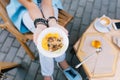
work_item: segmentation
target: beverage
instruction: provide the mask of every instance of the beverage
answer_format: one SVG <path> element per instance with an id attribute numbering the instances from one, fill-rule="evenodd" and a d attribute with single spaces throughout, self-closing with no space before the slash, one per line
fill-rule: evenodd
<path id="1" fill-rule="evenodd" d="M 100 22 L 103 26 L 104 24 L 104 27 L 107 27 L 111 22 L 109 18 L 104 16 L 105 17 L 101 17 Z"/>
<path id="2" fill-rule="evenodd" d="M 101 42 L 98 40 L 93 40 L 91 44 L 94 48 L 100 48 L 101 46 Z"/>

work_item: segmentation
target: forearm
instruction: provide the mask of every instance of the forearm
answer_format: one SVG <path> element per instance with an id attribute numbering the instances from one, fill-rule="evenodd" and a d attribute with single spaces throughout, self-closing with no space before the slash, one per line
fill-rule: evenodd
<path id="1" fill-rule="evenodd" d="M 41 7 L 45 18 L 47 19 L 52 16 L 54 16 L 54 10 L 52 4 L 52 0 L 42 0 Z M 55 19 L 51 19 L 48 23 L 48 24 L 50 27 L 55 25 L 56 24 L 56 20 Z"/>
<path id="2" fill-rule="evenodd" d="M 42 0 L 41 7 L 45 18 L 47 19 L 51 16 L 54 16 L 54 11 L 52 5 L 52 0 Z"/>
<path id="3" fill-rule="evenodd" d="M 28 11 L 33 21 L 37 18 L 43 18 L 43 17 L 39 9 L 35 3 L 34 5 L 34 2 L 26 0 L 19 0 L 19 1 Z"/>

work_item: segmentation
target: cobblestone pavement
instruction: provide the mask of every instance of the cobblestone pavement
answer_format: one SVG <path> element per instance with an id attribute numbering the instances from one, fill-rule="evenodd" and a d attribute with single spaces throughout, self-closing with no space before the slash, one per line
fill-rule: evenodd
<path id="1" fill-rule="evenodd" d="M 79 63 L 79 62 L 76 56 L 74 51 L 73 46 L 78 39 L 86 29 L 92 21 L 96 18 L 101 16 L 105 14 L 107 16 L 108 16 L 113 19 L 120 19 L 120 0 L 62 0 L 63 6 L 64 6 L 64 10 L 71 14 L 74 18 L 73 19 L 69 24 L 67 27 L 67 28 L 69 32 L 69 37 L 70 43 L 69 47 L 67 51 L 67 54 L 66 59 L 71 66 L 73 67 L 77 64 Z M 16 62 L 21 64 L 21 67 L 16 68 L 11 70 L 12 71 L 7 72 L 8 77 L 9 78 L 5 80 L 42 80 L 43 77 L 42 76 L 40 71 L 39 58 L 37 60 L 33 61 L 31 61 L 31 59 L 26 54 L 24 50 L 18 42 L 14 36 L 5 30 L 0 30 L 0 61 Z M 53 76 L 54 76 L 54 80 L 66 80 L 66 79 L 62 72 L 55 64 L 55 70 Z M 28 44 L 32 50 L 35 54 L 37 57 L 38 55 L 38 53 L 36 47 L 32 41 L 29 41 Z M 87 80 L 86 77 L 86 75 L 83 70 L 81 66 L 78 70 L 82 76 L 83 78 L 83 80 Z"/>

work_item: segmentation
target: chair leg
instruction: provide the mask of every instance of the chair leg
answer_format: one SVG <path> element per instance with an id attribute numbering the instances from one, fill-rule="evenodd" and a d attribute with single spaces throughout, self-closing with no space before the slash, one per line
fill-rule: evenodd
<path id="1" fill-rule="evenodd" d="M 27 44 L 18 39 L 17 39 L 20 43 L 23 48 L 24 48 L 26 52 L 32 60 L 35 60 L 35 56 L 34 56 L 32 51 L 28 48 Z"/>

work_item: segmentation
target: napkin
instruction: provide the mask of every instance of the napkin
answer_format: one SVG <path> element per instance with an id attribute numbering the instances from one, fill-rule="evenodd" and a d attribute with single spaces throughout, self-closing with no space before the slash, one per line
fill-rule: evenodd
<path id="1" fill-rule="evenodd" d="M 95 48 L 91 46 L 91 42 L 94 40 L 98 40 L 102 43 L 101 44 L 102 51 L 98 54 L 93 55 L 90 59 L 89 57 L 89 61 L 88 59 L 83 66 L 84 66 L 85 70 L 88 74 L 88 76 L 93 77 L 104 77 L 113 76 L 115 73 L 117 62 L 117 56 L 119 56 L 115 53 L 117 53 L 116 48 L 114 48 L 114 45 L 107 39 L 102 34 L 98 34 L 90 33 L 92 34 L 87 34 L 83 37 L 81 41 L 84 44 L 80 45 L 81 49 L 80 48 L 81 52 L 81 60 L 83 60 L 88 56 L 92 54 L 96 53 L 96 49 Z"/>

